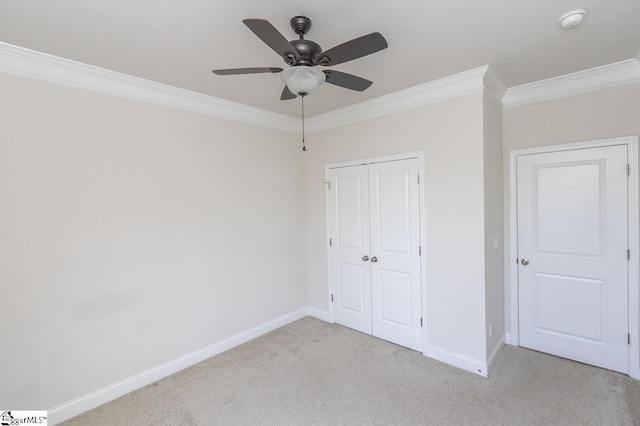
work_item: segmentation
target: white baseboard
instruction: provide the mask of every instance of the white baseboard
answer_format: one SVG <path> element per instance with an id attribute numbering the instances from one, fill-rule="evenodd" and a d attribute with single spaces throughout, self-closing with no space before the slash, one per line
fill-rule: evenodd
<path id="1" fill-rule="evenodd" d="M 433 346 L 427 346 L 423 354 L 431 358 L 484 377 L 488 377 L 488 372 L 487 363 L 470 357 L 441 348 Z"/>
<path id="2" fill-rule="evenodd" d="M 512 338 L 511 333 L 505 333 L 505 344 L 516 346 L 517 346 L 512 340 Z"/>
<path id="3" fill-rule="evenodd" d="M 487 362 L 488 368 L 487 367 L 488 372 L 487 376 L 490 376 L 489 375 L 493 369 L 496 360 L 499 354 L 504 346 L 505 339 L 505 335 L 502 335 L 501 339 L 499 340 L 491 352 L 488 358 Z"/>
<path id="4" fill-rule="evenodd" d="M 48 421 L 52 424 L 57 424 L 92 409 L 177 372 L 249 341 L 308 315 L 312 315 L 324 312 L 315 309 L 313 314 L 305 307 L 220 341 L 130 377 L 55 407 L 48 410 Z"/>
<path id="5" fill-rule="evenodd" d="M 308 315 L 315 318 L 322 320 L 326 322 L 331 322 L 330 319 L 330 315 L 328 311 L 321 310 L 310 306 L 306 309 L 308 310 Z"/>

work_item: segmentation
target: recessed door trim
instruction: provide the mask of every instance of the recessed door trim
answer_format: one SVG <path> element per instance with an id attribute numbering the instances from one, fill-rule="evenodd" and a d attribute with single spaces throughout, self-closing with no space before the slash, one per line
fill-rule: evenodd
<path id="1" fill-rule="evenodd" d="M 325 185 L 327 184 L 329 172 L 331 169 L 378 163 L 411 159 L 417 159 L 419 175 L 420 179 L 419 186 L 420 195 L 419 200 L 419 219 L 420 245 L 422 249 L 422 254 L 420 257 L 420 268 L 421 302 L 423 323 L 422 332 L 422 351 L 423 355 L 427 347 L 427 326 L 426 322 L 427 314 L 427 309 L 426 300 L 427 290 L 426 269 L 427 265 L 425 249 L 426 245 L 425 195 L 423 186 L 424 168 L 423 151 L 398 154 L 333 163 L 325 164 Z M 332 288 L 331 251 L 330 241 L 329 200 L 331 193 L 325 190 L 325 227 L 326 233 L 325 237 L 327 254 L 327 295 L 329 302 L 329 321 L 334 323 L 334 314 L 333 305 L 331 301 Z"/>
<path id="2" fill-rule="evenodd" d="M 630 167 L 627 196 L 628 204 L 628 246 L 630 250 L 630 258 L 627 263 L 628 269 L 629 291 L 629 331 L 631 342 L 629 346 L 629 376 L 640 381 L 640 223 L 640 208 L 639 204 L 640 174 L 638 156 L 638 136 L 629 136 L 602 140 L 515 150 L 509 152 L 509 192 L 510 196 L 509 211 L 509 249 L 505 254 L 505 280 L 508 284 L 505 297 L 505 309 L 510 315 L 505 324 L 510 331 L 507 335 L 507 343 L 518 347 L 520 342 L 519 329 L 519 299 L 518 268 L 516 264 L 518 260 L 517 195 L 517 157 L 523 155 L 546 153 L 620 145 L 626 145 Z"/>

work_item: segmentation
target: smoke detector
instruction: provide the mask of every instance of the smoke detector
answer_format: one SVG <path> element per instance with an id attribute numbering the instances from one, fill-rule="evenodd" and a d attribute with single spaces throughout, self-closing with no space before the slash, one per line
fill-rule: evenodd
<path id="1" fill-rule="evenodd" d="M 577 9 L 566 13 L 560 16 L 558 21 L 561 28 L 566 29 L 571 29 L 576 27 L 580 25 L 584 19 L 588 12 L 586 9 Z"/>

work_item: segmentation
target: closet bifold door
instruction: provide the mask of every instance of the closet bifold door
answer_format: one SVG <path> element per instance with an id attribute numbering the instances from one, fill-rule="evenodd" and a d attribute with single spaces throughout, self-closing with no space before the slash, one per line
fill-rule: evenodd
<path id="1" fill-rule="evenodd" d="M 420 265 L 419 192 L 418 176 L 419 164 L 417 159 L 402 160 L 371 164 L 369 168 L 370 239 L 372 311 L 372 324 L 374 336 L 418 351 L 422 350 Z"/>
<path id="2" fill-rule="evenodd" d="M 422 350 L 421 306 L 420 233 L 419 222 L 420 212 L 418 175 L 419 159 L 407 159 L 330 169 L 328 173 L 329 182 L 327 203 L 329 233 L 331 237 L 330 256 L 332 312 L 334 322 L 418 351 Z"/>
<path id="3" fill-rule="evenodd" d="M 368 334 L 372 334 L 371 308 L 371 271 L 369 257 L 370 244 L 369 235 L 369 209 L 368 166 L 362 165 L 331 170 L 328 203 L 329 216 L 328 221 L 332 236 L 331 257 L 331 277 L 333 300 L 333 319 L 337 323 Z"/>

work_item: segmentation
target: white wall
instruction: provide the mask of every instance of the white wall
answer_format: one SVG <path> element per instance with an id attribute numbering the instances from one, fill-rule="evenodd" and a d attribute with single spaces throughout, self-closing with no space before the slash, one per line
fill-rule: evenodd
<path id="1" fill-rule="evenodd" d="M 325 208 L 324 164 L 415 151 L 424 151 L 424 173 L 422 187 L 426 210 L 426 248 L 423 252 L 427 260 L 427 297 L 428 311 L 426 317 L 428 345 L 481 362 L 486 361 L 485 320 L 485 252 L 483 132 L 483 92 L 473 94 L 393 114 L 317 132 L 308 136 L 308 150 L 304 158 L 306 253 L 308 300 L 310 305 L 318 309 L 328 311 L 328 293 Z"/>
<path id="2" fill-rule="evenodd" d="M 304 283 L 302 154 L 297 136 L 283 132 L 0 73 L 0 280 L 2 307 L 0 364 L 2 368 L 1 405 L 15 409 L 48 409 L 307 305 Z M 224 314 L 224 325 L 215 325 L 218 314 Z"/>
<path id="3" fill-rule="evenodd" d="M 563 98 L 508 108 L 504 108 L 503 119 L 504 143 L 503 165 L 504 169 L 504 189 L 505 241 L 509 242 L 509 154 L 511 150 L 550 145 L 587 141 L 640 134 L 640 84 L 629 84 Z M 509 288 L 510 284 L 507 279 L 505 299 L 507 304 L 505 313 L 507 328 L 506 332 L 510 332 L 510 316 L 509 307 L 510 295 Z M 507 278 L 510 270 L 514 265 L 507 261 Z"/>
<path id="4" fill-rule="evenodd" d="M 485 299 L 486 313 L 485 324 L 487 357 L 491 356 L 492 353 L 501 342 L 504 335 L 504 262 L 503 217 L 502 202 L 503 198 L 502 183 L 503 176 L 502 157 L 502 106 L 493 97 L 486 95 L 484 101 L 483 115 L 484 123 L 484 206 L 485 228 L 485 280 L 486 290 Z M 494 236 L 498 241 L 498 248 L 494 249 Z"/>

